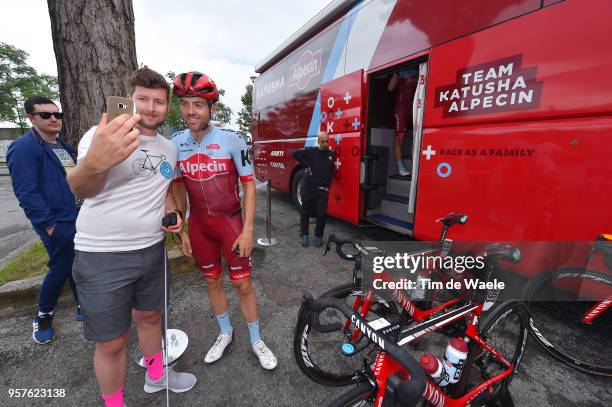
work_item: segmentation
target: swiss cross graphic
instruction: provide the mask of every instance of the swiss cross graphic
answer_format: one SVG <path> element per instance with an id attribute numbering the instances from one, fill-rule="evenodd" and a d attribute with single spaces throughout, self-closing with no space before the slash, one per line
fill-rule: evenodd
<path id="1" fill-rule="evenodd" d="M 338 133 L 335 137 L 335 140 L 337 144 L 341 144 L 340 143 L 342 139 L 341 135 L 339 134 Z"/>
<path id="2" fill-rule="evenodd" d="M 321 116 L 321 130 L 326 130 L 332 138 L 336 133 L 347 133 L 361 130 L 361 95 L 363 80 L 363 71 L 356 71 L 352 73 L 321 84 L 320 102 Z"/>
<path id="3" fill-rule="evenodd" d="M 430 160 L 430 158 L 431 156 L 436 154 L 436 151 L 434 150 L 432 150 L 432 146 L 430 145 L 428 145 L 426 150 L 423 150 L 422 154 L 426 156 L 426 160 Z"/>
<path id="4" fill-rule="evenodd" d="M 344 99 L 346 104 L 350 104 L 349 103 L 352 97 L 349 92 L 350 91 L 346 91 L 346 93 L 344 97 L 342 98 Z"/>
<path id="5" fill-rule="evenodd" d="M 341 162 L 338 157 L 334 163 L 335 167 L 336 165 L 336 170 L 340 170 L 339 169 L 341 165 Z"/>

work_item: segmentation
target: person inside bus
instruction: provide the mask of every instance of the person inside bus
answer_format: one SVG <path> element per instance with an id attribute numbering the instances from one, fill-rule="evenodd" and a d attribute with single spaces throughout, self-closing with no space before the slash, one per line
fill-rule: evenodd
<path id="1" fill-rule="evenodd" d="M 319 248 L 322 244 L 325 225 L 329 190 L 332 180 L 332 175 L 335 158 L 334 152 L 330 151 L 328 133 L 323 131 L 318 134 L 318 147 L 313 147 L 296 150 L 292 154 L 293 158 L 306 170 L 307 174 L 303 181 L 302 194 L 302 210 L 300 219 L 301 223 L 300 236 L 302 246 L 307 248 L 309 237 L 309 219 L 312 215 L 316 217 L 315 237 L 315 245 Z"/>
<path id="2" fill-rule="evenodd" d="M 402 158 L 402 151 L 404 142 L 406 138 L 407 128 L 412 128 L 412 110 L 413 100 L 417 85 L 418 73 L 416 69 L 412 68 L 392 73 L 388 85 L 388 90 L 395 93 L 395 97 L 393 107 L 393 114 L 395 125 L 395 138 L 394 153 L 399 176 L 409 176 L 410 172 L 405 168 Z"/>

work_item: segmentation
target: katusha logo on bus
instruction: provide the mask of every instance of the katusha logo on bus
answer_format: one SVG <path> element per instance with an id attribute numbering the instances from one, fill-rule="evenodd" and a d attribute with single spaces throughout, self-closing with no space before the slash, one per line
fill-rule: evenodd
<path id="1" fill-rule="evenodd" d="M 314 53 L 307 49 L 301 56 L 297 64 L 293 65 L 289 68 L 289 88 L 294 86 L 300 89 L 305 89 L 311 79 L 321 72 L 322 56 L 322 50 L 319 50 Z"/>
<path id="2" fill-rule="evenodd" d="M 205 154 L 200 153 L 192 155 L 185 160 L 179 160 L 178 164 L 182 176 L 198 181 L 205 181 L 219 175 L 229 174 L 231 161 L 231 158 L 212 158 Z"/>
<path id="3" fill-rule="evenodd" d="M 480 114 L 486 114 L 519 110 L 533 109 L 539 107 L 543 81 L 536 81 L 537 73 L 537 66 L 522 68 L 522 55 L 518 54 L 510 57 L 489 62 L 458 71 L 455 83 L 436 88 L 434 106 L 443 108 L 443 117 L 451 117 Z"/>

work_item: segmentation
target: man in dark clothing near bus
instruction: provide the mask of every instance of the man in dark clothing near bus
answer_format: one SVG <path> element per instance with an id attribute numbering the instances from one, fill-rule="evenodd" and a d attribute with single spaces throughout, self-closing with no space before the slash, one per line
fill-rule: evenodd
<path id="1" fill-rule="evenodd" d="M 40 289 L 38 311 L 32 322 L 34 341 L 40 344 L 50 343 L 54 337 L 52 321 L 55 306 L 64 283 L 68 280 L 77 303 L 77 295 L 75 283 L 72 277 L 72 265 L 74 257 L 74 247 L 75 223 L 77 215 L 76 200 L 67 183 L 66 175 L 75 165 L 75 156 L 71 147 L 57 138 L 58 134 L 62 127 L 63 114 L 54 102 L 43 96 L 33 96 L 26 100 L 24 106 L 28 118 L 32 124 L 32 129 L 11 143 L 7 153 L 7 162 L 15 194 L 27 217 L 46 248 L 49 257 L 48 268 Z M 77 306 L 77 320 L 83 320 L 80 311 Z"/>
<path id="2" fill-rule="evenodd" d="M 318 147 L 314 147 L 306 148 L 294 151 L 292 155 L 307 171 L 307 175 L 303 181 L 302 190 L 302 202 L 301 225 L 300 236 L 303 247 L 307 247 L 309 239 L 309 219 L 312 215 L 316 217 L 315 239 L 315 246 L 320 247 L 322 243 L 326 219 L 329 189 L 331 184 L 335 155 L 330 149 L 328 135 L 326 132 L 320 132 L 318 136 Z"/>

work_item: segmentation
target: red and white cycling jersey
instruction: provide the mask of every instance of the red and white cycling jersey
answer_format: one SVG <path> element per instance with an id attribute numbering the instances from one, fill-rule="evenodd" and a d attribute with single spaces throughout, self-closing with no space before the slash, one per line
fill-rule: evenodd
<path id="1" fill-rule="evenodd" d="M 231 215 L 239 212 L 241 208 L 238 190 L 238 179 L 242 182 L 253 182 L 252 156 L 243 138 L 234 132 L 215 127 L 205 136 L 199 145 L 188 129 L 174 135 L 172 141 L 178 150 L 178 160 L 175 175 L 175 182 L 183 182 L 189 195 L 190 209 L 192 215 L 208 216 Z"/>

